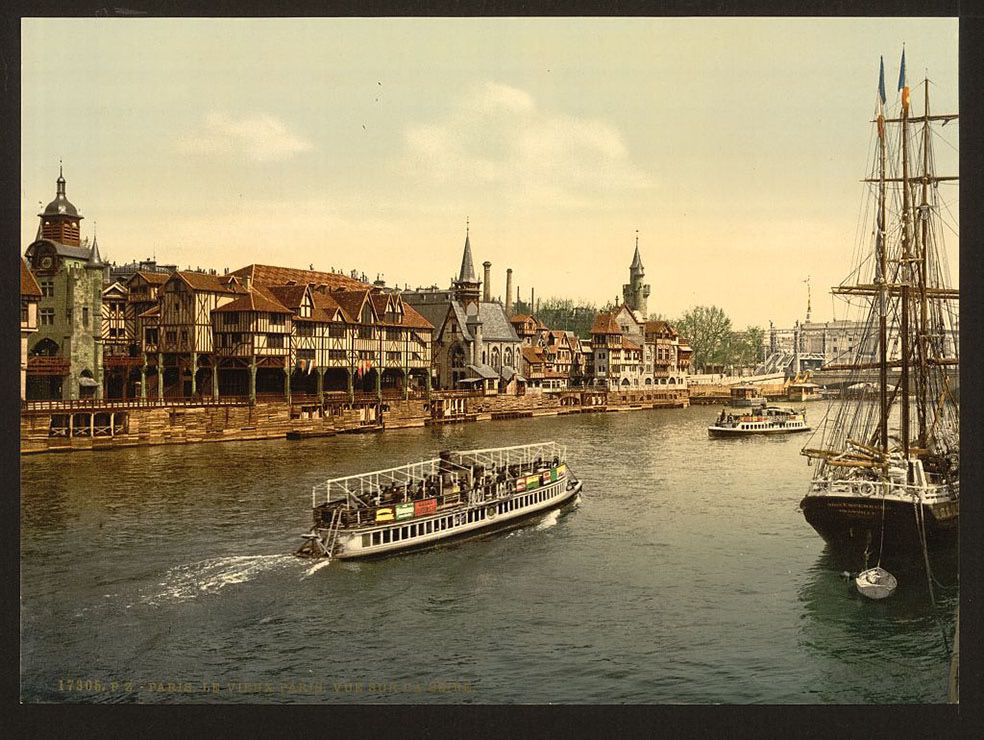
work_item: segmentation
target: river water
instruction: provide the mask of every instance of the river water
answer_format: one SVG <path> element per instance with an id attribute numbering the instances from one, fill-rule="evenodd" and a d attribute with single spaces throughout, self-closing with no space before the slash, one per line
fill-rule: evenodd
<path id="1" fill-rule="evenodd" d="M 862 599 L 797 508 L 812 473 L 799 451 L 809 435 L 712 441 L 705 433 L 718 408 L 698 408 L 547 417 L 297 441 L 238 442 L 24 457 L 22 464 L 22 699 L 29 702 L 456 703 L 808 703 L 945 702 L 949 654 L 957 596 L 955 564 L 937 566 L 936 609 L 932 607 L 923 570 L 899 574 L 899 590 L 883 603 Z M 290 556 L 310 522 L 310 486 L 325 479 L 435 456 L 439 451 L 552 440 L 568 445 L 568 462 L 584 483 L 581 506 L 567 515 L 552 514 L 520 530 L 446 548 L 371 562 L 318 565 Z M 810 418 L 822 415 L 822 404 L 812 404 Z"/>

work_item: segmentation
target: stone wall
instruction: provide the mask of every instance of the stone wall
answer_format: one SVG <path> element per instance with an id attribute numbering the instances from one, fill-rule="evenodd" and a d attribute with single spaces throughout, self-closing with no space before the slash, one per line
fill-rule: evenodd
<path id="1" fill-rule="evenodd" d="M 432 422 L 433 405 L 427 399 L 327 404 L 323 406 L 264 402 L 253 405 L 193 405 L 82 409 L 23 412 L 21 416 L 21 453 L 135 446 L 316 436 L 422 426 Z M 688 406 L 687 390 L 683 388 L 676 391 L 648 390 L 602 393 L 597 391 L 532 394 L 521 396 L 465 396 L 461 418 L 442 418 L 441 421 L 466 421 L 525 416 Z"/>

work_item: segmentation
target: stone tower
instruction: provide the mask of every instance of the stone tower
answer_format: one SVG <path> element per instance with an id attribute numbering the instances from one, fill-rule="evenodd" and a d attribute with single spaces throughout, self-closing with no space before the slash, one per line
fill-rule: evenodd
<path id="1" fill-rule="evenodd" d="M 634 256 L 630 268 L 630 282 L 623 285 L 623 301 L 630 309 L 641 314 L 644 320 L 648 315 L 647 300 L 651 291 L 651 286 L 643 283 L 645 273 L 639 250 L 637 231 Z"/>

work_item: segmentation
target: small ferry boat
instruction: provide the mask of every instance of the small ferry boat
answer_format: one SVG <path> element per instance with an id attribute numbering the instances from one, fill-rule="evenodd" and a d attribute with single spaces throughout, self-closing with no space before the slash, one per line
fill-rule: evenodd
<path id="1" fill-rule="evenodd" d="M 552 510 L 572 507 L 577 502 L 582 485 L 565 462 L 566 448 L 553 442 L 526 445 L 441 453 L 438 458 L 372 472 L 331 479 L 312 488 L 313 526 L 296 554 L 303 557 L 345 559 L 375 557 L 432 547 L 454 540 L 470 538 L 521 525 Z"/>
<path id="2" fill-rule="evenodd" d="M 711 437 L 744 435 L 749 434 L 779 434 L 809 431 L 805 411 L 779 406 L 766 406 L 760 409 L 723 409 L 715 423 L 707 428 Z"/>

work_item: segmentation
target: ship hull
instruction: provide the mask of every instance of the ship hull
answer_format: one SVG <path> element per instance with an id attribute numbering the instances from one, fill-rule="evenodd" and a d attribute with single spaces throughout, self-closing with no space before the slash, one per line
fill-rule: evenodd
<path id="1" fill-rule="evenodd" d="M 510 516 L 500 515 L 495 519 L 485 521 L 480 526 L 464 529 L 458 532 L 451 530 L 444 536 L 428 540 L 416 541 L 411 540 L 383 551 L 365 551 L 343 547 L 335 557 L 345 560 L 373 560 L 436 548 L 481 538 L 522 527 L 537 519 L 541 519 L 548 513 L 559 510 L 563 512 L 575 508 L 583 484 L 578 480 L 561 495 L 541 506 L 526 512 L 521 512 Z"/>
<path id="2" fill-rule="evenodd" d="M 810 427 L 793 428 L 755 429 L 742 429 L 712 426 L 708 428 L 708 433 L 710 437 L 736 437 L 756 435 L 780 435 L 811 431 Z"/>
<path id="3" fill-rule="evenodd" d="M 864 557 L 866 550 L 873 563 L 881 555 L 882 559 L 921 559 L 923 548 L 917 516 L 921 516 L 924 525 L 927 548 L 932 549 L 954 546 L 958 539 L 959 502 L 955 500 L 919 504 L 921 513 L 911 501 L 876 497 L 862 498 L 855 496 L 823 495 L 811 495 L 804 498 L 800 505 L 806 520 L 835 552 L 854 567 L 865 566 Z"/>

